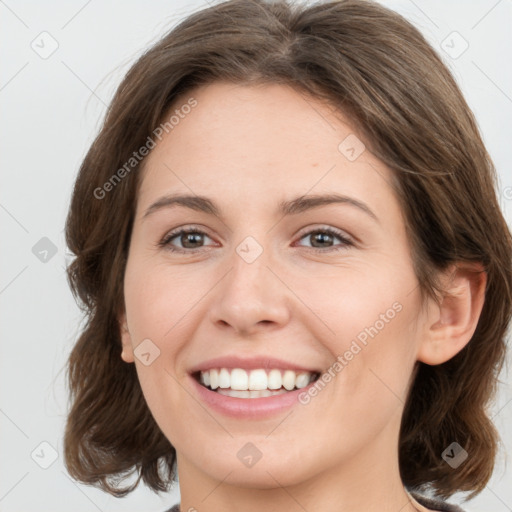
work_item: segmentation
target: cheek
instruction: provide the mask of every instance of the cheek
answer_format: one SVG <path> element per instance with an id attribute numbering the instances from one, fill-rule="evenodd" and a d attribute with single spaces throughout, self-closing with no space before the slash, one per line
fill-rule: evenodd
<path id="1" fill-rule="evenodd" d="M 127 266 L 124 287 L 126 310 L 131 339 L 135 350 L 135 363 L 139 381 L 146 402 L 156 423 L 169 439 L 174 439 L 179 433 L 180 422 L 171 421 L 174 416 L 174 411 L 186 411 L 186 405 L 175 368 L 181 352 L 191 335 L 189 323 L 194 313 L 193 306 L 201 296 L 200 291 L 188 280 L 188 286 L 182 286 L 175 268 L 172 274 L 167 266 L 133 258 Z M 150 352 L 149 363 L 138 356 L 144 351 L 136 347 L 149 347 L 145 352 Z"/>
<path id="2" fill-rule="evenodd" d="M 331 388 L 333 403 L 351 403 L 355 409 L 364 404 L 377 412 L 383 408 L 392 408 L 404 401 L 410 373 L 413 369 L 418 339 L 414 329 L 419 312 L 420 303 L 418 297 L 417 282 L 413 272 L 406 264 L 400 265 L 396 263 L 385 266 L 367 266 L 359 271 L 348 272 L 326 281 L 323 288 L 321 282 L 312 287 L 309 282 L 305 283 L 302 293 L 307 293 L 308 301 L 322 321 L 316 324 L 326 324 L 330 330 L 321 340 L 332 356 L 331 372 L 335 374 Z M 318 333 L 327 331 L 322 328 Z M 333 415 L 339 413 L 333 409 Z"/>
<path id="3" fill-rule="evenodd" d="M 126 308 L 130 332 L 140 339 L 148 337 L 154 340 L 159 345 L 167 345 L 166 340 L 180 338 L 175 335 L 186 325 L 188 316 L 193 315 L 194 307 L 206 292 L 209 283 L 201 279 L 200 275 L 193 276 L 185 273 L 178 267 L 174 268 L 161 263 L 150 264 L 134 261 L 127 268 L 124 288 Z"/>
<path id="4" fill-rule="evenodd" d="M 373 435 L 389 421 L 392 416 L 399 413 L 406 400 L 410 376 L 414 366 L 416 341 L 413 328 L 417 313 L 417 309 L 411 300 L 405 301 L 402 297 L 402 301 L 376 301 L 370 305 L 366 303 L 366 313 L 360 315 L 358 321 L 348 315 L 345 318 L 346 332 L 331 349 L 336 355 L 338 364 L 333 370 L 338 370 L 334 379 L 330 397 L 332 419 L 333 423 L 341 421 L 350 430 L 369 436 Z"/>
<path id="5" fill-rule="evenodd" d="M 174 380 L 183 376 L 177 371 L 181 355 L 187 347 L 187 341 L 193 338 L 195 329 L 202 319 L 201 299 L 212 285 L 205 273 L 186 273 L 179 267 L 134 257 L 127 266 L 125 277 L 124 288 L 126 310 L 131 340 L 135 350 L 135 362 L 139 380 L 147 402 L 158 423 L 160 411 L 167 407 L 171 410 L 178 410 L 184 405 L 179 402 L 179 387 Z M 149 347 L 151 363 L 146 365 L 138 355 L 142 351 L 142 347 Z"/>
<path id="6" fill-rule="evenodd" d="M 398 428 L 406 398 L 409 380 L 414 364 L 413 342 L 409 337 L 409 324 L 414 317 L 411 307 L 405 302 L 400 311 L 388 307 L 388 302 L 366 305 L 366 314 L 356 319 L 345 311 L 340 315 L 338 324 L 339 334 L 329 347 L 334 363 L 329 367 L 334 376 L 303 410 L 304 425 L 310 425 L 313 410 L 322 415 L 322 424 L 314 423 L 319 438 L 331 439 L 343 436 L 344 442 L 334 447 L 330 446 L 325 458 L 334 464 L 339 457 L 357 453 L 363 446 L 379 436 L 383 430 Z M 388 324 L 378 318 L 380 313 L 387 314 Z"/>
<path id="7" fill-rule="evenodd" d="M 380 340 L 381 345 L 385 344 L 385 339 L 397 337 L 403 326 L 411 323 L 416 315 L 416 305 L 410 303 L 414 296 L 411 292 L 417 284 L 412 268 L 408 273 L 407 266 L 394 263 L 385 264 L 381 261 L 374 264 L 360 261 L 351 266 L 332 269 L 327 273 L 305 273 L 295 280 L 291 274 L 287 275 L 288 282 L 293 282 L 293 289 L 297 296 L 305 298 L 305 303 L 314 314 L 310 314 L 305 310 L 306 315 L 301 315 L 300 321 L 307 323 L 306 327 L 312 330 L 315 323 L 318 340 L 328 346 L 333 356 L 339 355 L 349 349 L 352 341 L 357 340 L 363 346 L 374 340 Z"/>

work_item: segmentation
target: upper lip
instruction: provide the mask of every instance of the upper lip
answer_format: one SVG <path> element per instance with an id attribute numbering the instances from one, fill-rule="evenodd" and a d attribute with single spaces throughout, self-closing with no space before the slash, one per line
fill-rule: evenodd
<path id="1" fill-rule="evenodd" d="M 200 363 L 190 368 L 189 373 L 195 373 L 212 369 L 224 368 L 229 369 L 239 368 L 246 369 L 280 369 L 315 373 L 321 371 L 316 369 L 310 368 L 280 359 L 266 356 L 260 356 L 248 358 L 244 358 L 239 356 L 234 355 L 215 358 Z"/>

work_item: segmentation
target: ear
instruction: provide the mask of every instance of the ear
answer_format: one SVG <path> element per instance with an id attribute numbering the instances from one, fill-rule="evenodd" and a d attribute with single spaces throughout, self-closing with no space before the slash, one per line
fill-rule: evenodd
<path id="1" fill-rule="evenodd" d="M 444 289 L 440 305 L 437 305 L 433 299 L 429 299 L 430 303 L 428 319 L 417 355 L 418 360 L 430 365 L 437 365 L 448 361 L 467 345 L 474 333 L 484 304 L 487 275 L 481 263 L 463 263 L 459 262 L 449 268 L 442 278 Z"/>
<path id="2" fill-rule="evenodd" d="M 121 335 L 122 349 L 121 358 L 127 363 L 134 363 L 134 356 L 132 343 L 131 336 L 128 329 L 126 318 L 126 313 L 123 313 L 119 318 L 120 333 Z"/>

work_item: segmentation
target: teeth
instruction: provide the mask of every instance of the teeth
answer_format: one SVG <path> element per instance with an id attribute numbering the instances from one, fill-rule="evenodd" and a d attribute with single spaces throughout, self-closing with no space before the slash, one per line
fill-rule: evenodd
<path id="1" fill-rule="evenodd" d="M 219 379 L 218 370 L 214 369 L 213 369 L 209 371 L 210 375 L 210 386 L 213 390 L 214 389 L 218 388 L 219 384 Z"/>
<path id="2" fill-rule="evenodd" d="M 219 373 L 219 377 L 218 382 L 219 388 L 229 388 L 230 386 L 230 374 L 227 369 L 223 368 L 222 368 Z"/>
<path id="3" fill-rule="evenodd" d="M 245 390 L 249 389 L 249 378 L 246 371 L 239 369 L 232 369 L 230 377 L 230 381 L 228 381 L 227 386 L 220 386 L 227 388 L 231 387 L 232 390 Z M 208 372 L 200 372 L 203 373 L 208 374 Z"/>
<path id="4" fill-rule="evenodd" d="M 297 375 L 295 379 L 295 386 L 300 389 L 308 385 L 310 381 L 309 374 L 306 372 L 302 372 Z"/>
<path id="5" fill-rule="evenodd" d="M 268 377 L 268 389 L 275 390 L 280 389 L 282 386 L 282 379 L 280 370 L 274 369 L 269 372 Z"/>
<path id="6" fill-rule="evenodd" d="M 261 369 L 262 370 L 252 370 L 249 375 L 249 390 L 262 390 L 267 389 L 267 383 L 268 381 L 266 371 Z"/>
<path id="7" fill-rule="evenodd" d="M 300 389 L 312 382 L 317 374 L 312 372 L 301 372 L 297 373 L 291 370 L 282 371 L 278 369 L 273 369 L 267 372 L 265 369 L 256 369 L 248 371 L 240 368 L 229 370 L 225 368 L 200 371 L 200 381 L 204 386 L 209 387 L 213 390 L 218 389 L 218 392 L 225 395 L 243 398 L 252 398 L 284 393 L 295 388 Z"/>
<path id="8" fill-rule="evenodd" d="M 276 391 L 272 391 L 268 389 L 260 390 L 241 390 L 223 389 L 219 388 L 217 392 L 223 395 L 238 398 L 254 398 L 267 397 L 282 394 L 288 392 L 284 389 Z"/>
<path id="9" fill-rule="evenodd" d="M 295 372 L 293 371 L 288 370 L 284 372 L 284 373 L 282 381 L 283 381 L 283 387 L 288 390 L 292 390 L 294 388 L 295 384 Z"/>

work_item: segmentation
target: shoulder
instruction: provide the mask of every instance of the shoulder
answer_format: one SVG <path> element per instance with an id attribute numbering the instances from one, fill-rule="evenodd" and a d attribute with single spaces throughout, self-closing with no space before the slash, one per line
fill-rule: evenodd
<path id="1" fill-rule="evenodd" d="M 438 512 L 464 512 L 464 510 L 457 505 L 452 504 L 442 501 L 438 499 L 430 498 L 411 492 L 412 497 L 419 503 L 423 506 L 433 511 Z"/>

